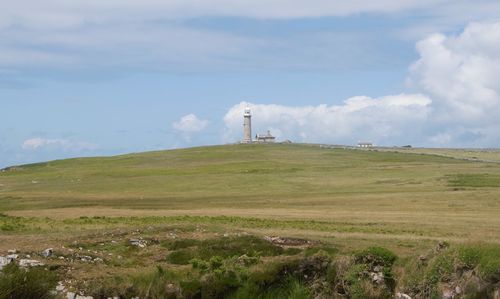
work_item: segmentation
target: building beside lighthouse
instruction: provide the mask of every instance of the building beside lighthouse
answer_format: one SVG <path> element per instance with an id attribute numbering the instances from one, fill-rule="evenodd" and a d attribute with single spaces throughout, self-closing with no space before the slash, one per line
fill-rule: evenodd
<path id="1" fill-rule="evenodd" d="M 243 132 L 243 138 L 241 142 L 242 143 L 274 143 L 276 138 L 272 136 L 270 131 L 268 129 L 267 134 L 257 134 L 253 140 L 252 138 L 251 117 L 251 112 L 249 107 L 248 107 L 244 109 Z"/>

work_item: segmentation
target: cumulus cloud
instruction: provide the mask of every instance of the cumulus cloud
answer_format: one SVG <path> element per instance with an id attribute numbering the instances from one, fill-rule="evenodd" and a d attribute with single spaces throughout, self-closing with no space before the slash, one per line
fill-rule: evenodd
<path id="1" fill-rule="evenodd" d="M 435 34 L 417 43 L 417 49 L 421 58 L 410 67 L 410 84 L 433 99 L 434 112 L 431 120 L 440 131 L 437 136 L 441 136 L 438 140 L 447 140 L 448 144 L 462 144 L 491 146 L 499 143 L 492 141 L 500 136 L 498 116 L 500 113 L 500 52 L 500 22 L 470 23 L 460 34 L 448 36 L 441 34 Z"/>
<path id="2" fill-rule="evenodd" d="M 419 93 L 415 94 L 404 94 L 374 98 L 359 96 L 348 99 L 341 105 L 327 105 L 294 107 L 275 105 L 259 105 L 243 102 L 231 107 L 224 118 L 226 129 L 226 140 L 237 140 L 241 134 L 241 115 L 245 106 L 249 106 L 254 112 L 255 123 L 258 130 L 273 129 L 282 137 L 309 142 L 351 143 L 361 140 L 369 140 L 383 145 L 404 144 L 447 146 L 470 146 L 479 147 L 498 146 L 500 135 L 500 80 L 500 22 L 471 23 L 459 35 L 434 34 L 416 44 L 420 57 L 410 68 L 408 82 Z"/>
<path id="3" fill-rule="evenodd" d="M 77 141 L 65 139 L 49 139 L 38 137 L 25 140 L 22 145 L 22 149 L 27 150 L 48 150 L 46 149 L 81 152 L 79 151 L 89 151 L 98 149 L 97 145 L 87 142 L 81 141 Z"/>
<path id="4" fill-rule="evenodd" d="M 348 99 L 341 105 L 321 105 L 315 106 L 293 107 L 278 105 L 254 104 L 246 102 L 242 102 L 230 108 L 224 117 L 227 141 L 237 140 L 241 135 L 242 112 L 246 106 L 251 108 L 253 115 L 254 130 L 263 132 L 268 129 L 274 132 L 278 138 L 309 142 L 328 142 L 351 143 L 363 140 L 369 140 L 380 143 L 384 143 L 396 140 L 405 141 L 420 134 L 419 127 L 424 124 L 430 112 L 430 106 L 431 101 L 428 97 L 418 94 L 401 94 L 377 98 L 372 98 L 364 96 L 359 96 Z"/>
<path id="5" fill-rule="evenodd" d="M 208 120 L 204 120 L 199 118 L 194 114 L 189 114 L 184 116 L 178 121 L 173 123 L 173 128 L 180 132 L 189 134 L 190 133 L 194 133 L 199 132 L 203 130 L 208 126 L 209 122 Z"/>

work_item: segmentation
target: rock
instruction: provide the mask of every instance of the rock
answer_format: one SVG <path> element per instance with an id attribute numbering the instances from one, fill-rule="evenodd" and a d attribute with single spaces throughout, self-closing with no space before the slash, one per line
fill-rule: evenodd
<path id="1" fill-rule="evenodd" d="M 72 292 L 69 292 L 66 294 L 66 298 L 69 299 L 75 299 L 76 295 L 76 294 Z"/>
<path id="2" fill-rule="evenodd" d="M 2 256 L 0 256 L 0 271 L 2 270 L 4 266 L 8 265 L 8 264 L 12 262 L 6 257 Z"/>
<path id="3" fill-rule="evenodd" d="M 9 263 L 14 261 L 15 260 L 19 257 L 17 254 L 11 254 L 6 256 L 7 260 L 9 260 Z"/>
<path id="4" fill-rule="evenodd" d="M 382 272 L 371 272 L 370 275 L 372 282 L 376 283 L 380 285 L 384 284 L 384 276 Z"/>
<path id="5" fill-rule="evenodd" d="M 19 266 L 22 267 L 29 267 L 42 266 L 45 264 L 37 260 L 27 259 L 20 259 L 19 262 Z"/>
<path id="6" fill-rule="evenodd" d="M 17 252 L 17 250 L 15 249 L 11 249 L 7 251 L 9 255 L 10 254 L 16 254 Z"/>
<path id="7" fill-rule="evenodd" d="M 145 248 L 147 243 L 145 240 L 141 239 L 130 239 L 129 242 L 132 246 L 136 246 L 140 248 Z"/>
<path id="8" fill-rule="evenodd" d="M 397 291 L 396 296 L 395 298 L 398 299 L 412 299 L 409 295 L 402 293 L 398 292 Z"/>
<path id="9" fill-rule="evenodd" d="M 42 255 L 47 258 L 52 256 L 53 254 L 53 248 L 47 248 L 49 249 L 44 249 L 46 250 L 42 251 Z"/>
<path id="10" fill-rule="evenodd" d="M 76 295 L 75 299 L 93 299 L 93 298 L 92 296 L 88 296 Z"/>
<path id="11" fill-rule="evenodd" d="M 80 260 L 84 262 L 89 262 L 93 260 L 94 259 L 90 256 L 82 255 L 83 256 L 79 256 Z"/>
<path id="12" fill-rule="evenodd" d="M 58 292 L 62 292 L 66 289 L 65 288 L 63 284 L 62 281 L 59 281 L 57 286 L 56 287 L 56 291 Z"/>
<path id="13" fill-rule="evenodd" d="M 460 286 L 456 286 L 455 289 L 455 293 L 457 294 L 461 294 L 462 292 L 462 290 Z"/>

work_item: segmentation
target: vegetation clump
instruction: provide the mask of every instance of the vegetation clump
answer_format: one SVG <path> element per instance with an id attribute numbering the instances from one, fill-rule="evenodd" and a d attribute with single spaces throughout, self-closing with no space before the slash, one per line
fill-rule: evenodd
<path id="1" fill-rule="evenodd" d="M 41 268 L 32 268 L 26 269 L 20 268 L 16 263 L 10 263 L 1 270 L 0 275 L 0 299 L 15 299 L 19 298 L 28 299 L 45 299 L 56 298 L 52 291 L 55 289 L 58 279 L 57 274 Z"/>
<path id="2" fill-rule="evenodd" d="M 167 257 L 167 261 L 173 264 L 188 264 L 193 259 L 207 260 L 216 256 L 226 258 L 245 255 L 252 256 L 274 256 L 282 254 L 284 250 L 282 247 L 274 245 L 266 241 L 259 237 L 248 235 L 243 236 L 227 237 L 197 241 L 196 240 L 182 241 L 176 241 L 166 247 L 172 251 Z"/>

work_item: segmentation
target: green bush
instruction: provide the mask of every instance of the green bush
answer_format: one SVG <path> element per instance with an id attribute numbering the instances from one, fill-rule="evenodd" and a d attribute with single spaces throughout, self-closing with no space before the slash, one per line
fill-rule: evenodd
<path id="1" fill-rule="evenodd" d="M 379 266 L 391 267 L 397 259 L 397 255 L 387 249 L 380 247 L 371 247 L 355 254 L 355 259 L 356 263 L 360 263 L 367 264 L 374 266 L 378 265 Z"/>
<path id="2" fill-rule="evenodd" d="M 2 272 L 0 272 L 0 299 L 16 299 L 20 298 L 27 299 L 41 299 L 56 298 L 52 293 L 57 284 L 58 277 L 55 273 L 39 268 L 23 269 L 18 267 L 16 264 L 12 263 L 4 267 Z"/>

